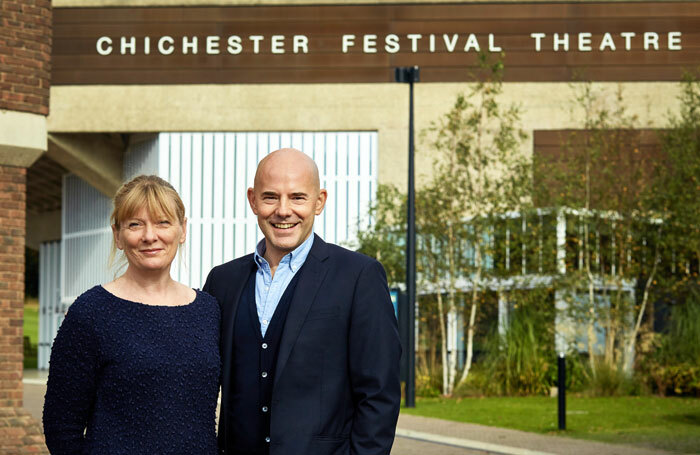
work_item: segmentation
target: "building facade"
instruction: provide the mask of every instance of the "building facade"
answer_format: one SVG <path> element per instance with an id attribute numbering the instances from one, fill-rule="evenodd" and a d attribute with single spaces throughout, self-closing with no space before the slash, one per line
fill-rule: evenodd
<path id="1" fill-rule="evenodd" d="M 589 82 L 600 94 L 622 91 L 628 112 L 635 116 L 639 128 L 664 128 L 668 112 L 677 112 L 680 77 L 697 63 L 700 47 L 700 4 L 693 2 L 427 2 L 291 0 L 55 0 L 51 2 L 17 0 L 4 2 L 0 48 L 0 193 L 2 300 L 2 407 L 21 408 L 21 334 L 24 244 L 40 252 L 41 341 L 39 367 L 47 366 L 50 343 L 66 308 L 79 293 L 115 274 L 105 266 L 109 245 L 109 199 L 124 180 L 143 171 L 157 173 L 172 180 L 187 202 L 191 225 L 188 249 L 174 273 L 182 281 L 198 287 L 211 266 L 251 250 L 258 234 L 245 202 L 245 193 L 258 159 L 278 146 L 298 146 L 320 163 L 330 202 L 318 228 L 326 239 L 346 244 L 369 220 L 365 215 L 378 183 L 407 184 L 408 85 L 394 82 L 394 68 L 417 65 L 422 79 L 415 86 L 415 131 L 424 131 L 450 108 L 458 93 L 467 92 L 479 77 L 477 63 L 480 52 L 505 64 L 503 102 L 520 105 L 522 126 L 528 135 L 522 151 L 529 156 L 552 145 L 537 139 L 583 126 L 586 113 L 572 102 L 580 85 Z M 418 181 L 433 161 L 428 153 L 417 154 Z"/>
<path id="2" fill-rule="evenodd" d="M 24 261 L 27 201 L 27 171 L 46 150 L 46 116 L 49 110 L 49 94 L 52 14 L 49 0 L 29 1 L 20 0 L 0 3 L 0 263 L 0 453 L 45 453 L 40 425 L 22 407 L 22 382 L 23 348 L 22 328 L 24 301 Z"/>

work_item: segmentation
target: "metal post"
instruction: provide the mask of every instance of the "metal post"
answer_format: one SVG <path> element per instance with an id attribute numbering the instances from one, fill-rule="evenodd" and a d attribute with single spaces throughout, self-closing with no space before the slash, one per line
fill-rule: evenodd
<path id="1" fill-rule="evenodd" d="M 564 353 L 560 353 L 558 359 L 558 426 L 559 430 L 566 430 L 566 366 Z"/>
<path id="2" fill-rule="evenodd" d="M 395 82 L 409 83 L 409 135 L 408 180 L 407 223 L 406 258 L 406 285 L 408 304 L 408 342 L 407 363 L 408 373 L 405 392 L 405 407 L 415 407 L 415 307 L 416 293 L 415 222 L 414 136 L 414 117 L 413 113 L 414 83 L 419 81 L 419 67 L 403 67 L 395 69 Z"/>

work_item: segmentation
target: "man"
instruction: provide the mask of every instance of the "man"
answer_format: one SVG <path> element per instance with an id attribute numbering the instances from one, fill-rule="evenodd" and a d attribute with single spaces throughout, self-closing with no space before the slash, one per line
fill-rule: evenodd
<path id="1" fill-rule="evenodd" d="M 326 189 L 320 189 L 318 169 L 309 157 L 296 149 L 281 149 L 270 154 L 259 163 L 253 187 L 248 189 L 247 198 L 264 236 L 254 253 L 213 268 L 203 289 L 218 298 L 222 311 L 221 351 L 222 361 L 222 399 L 219 428 L 219 445 L 224 453 L 234 455 L 292 455 L 389 454 L 393 442 L 400 401 L 399 360 L 401 351 L 396 320 L 388 292 L 384 270 L 376 260 L 325 242 L 313 232 L 314 217 L 322 212 L 327 198 Z"/>

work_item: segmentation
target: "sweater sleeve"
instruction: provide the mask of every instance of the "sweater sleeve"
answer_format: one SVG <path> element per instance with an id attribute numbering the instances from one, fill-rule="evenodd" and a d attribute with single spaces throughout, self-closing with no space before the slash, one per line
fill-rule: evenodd
<path id="1" fill-rule="evenodd" d="M 79 298 L 70 308 L 55 338 L 51 352 L 49 373 L 43 413 L 43 423 L 46 443 L 52 455 L 73 455 L 82 454 L 85 441 L 85 429 L 93 407 L 97 379 L 96 375 L 98 368 L 98 348 L 93 319 L 88 304 Z"/>

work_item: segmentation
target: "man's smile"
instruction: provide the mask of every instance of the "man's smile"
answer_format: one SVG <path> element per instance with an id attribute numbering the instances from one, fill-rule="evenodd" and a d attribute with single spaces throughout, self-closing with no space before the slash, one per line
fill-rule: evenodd
<path id="1" fill-rule="evenodd" d="M 278 229 L 290 229 L 296 226 L 299 223 L 271 223 L 273 226 L 274 227 Z"/>

